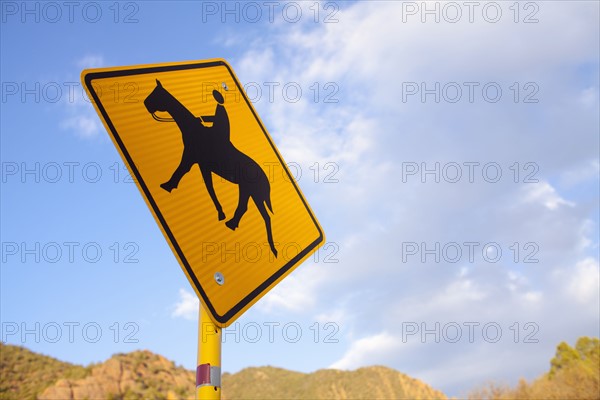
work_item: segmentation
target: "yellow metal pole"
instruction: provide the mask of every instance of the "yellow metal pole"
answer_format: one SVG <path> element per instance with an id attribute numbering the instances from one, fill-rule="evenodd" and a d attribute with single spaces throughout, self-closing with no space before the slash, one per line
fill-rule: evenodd
<path id="1" fill-rule="evenodd" d="M 196 376 L 196 400 L 221 400 L 221 329 L 214 324 L 205 308 L 200 303 L 198 339 L 198 364 Z"/>

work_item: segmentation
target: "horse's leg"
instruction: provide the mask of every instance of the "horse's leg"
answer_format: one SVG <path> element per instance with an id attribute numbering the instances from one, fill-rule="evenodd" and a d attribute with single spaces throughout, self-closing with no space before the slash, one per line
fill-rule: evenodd
<path id="1" fill-rule="evenodd" d="M 183 176 L 189 171 L 194 163 L 194 160 L 184 151 L 182 155 L 182 158 L 179 165 L 172 175 L 169 181 L 164 183 L 160 185 L 165 191 L 171 192 L 175 187 L 176 189 L 178 185 Z"/>
<path id="2" fill-rule="evenodd" d="M 226 226 L 233 230 L 237 228 L 240 220 L 247 210 L 247 207 L 249 198 L 249 194 L 247 188 L 243 185 L 239 185 L 239 200 L 238 205 L 233 218 L 226 222 Z"/>
<path id="3" fill-rule="evenodd" d="M 225 219 L 225 215 L 219 202 L 213 187 L 212 174 L 211 170 L 207 167 L 201 167 L 201 172 L 208 192 L 215 206 L 218 213 L 218 221 Z"/>
<path id="4" fill-rule="evenodd" d="M 276 258 L 277 258 L 278 253 L 276 249 L 274 244 L 271 226 L 271 221 L 270 216 L 265 206 L 265 201 L 259 200 L 258 203 L 256 197 L 252 197 L 259 211 L 265 222 L 266 229 L 267 233 L 268 242 L 270 246 L 271 250 Z"/>

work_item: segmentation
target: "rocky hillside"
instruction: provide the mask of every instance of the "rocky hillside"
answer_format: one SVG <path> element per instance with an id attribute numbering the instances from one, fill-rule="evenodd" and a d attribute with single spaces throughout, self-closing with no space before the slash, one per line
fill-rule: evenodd
<path id="1" fill-rule="evenodd" d="M 0 344 L 0 399 L 7 400 L 27 399 L 58 400 L 108 399 L 113 400 L 164 399 L 193 399 L 195 392 L 195 377 L 193 372 L 177 366 L 163 357 L 147 351 L 139 351 L 126 354 L 118 354 L 103 363 L 85 368 L 62 362 L 30 351 L 20 347 Z M 235 374 L 223 374 L 223 399 L 386 399 L 446 399 L 444 394 L 417 380 L 385 367 L 362 368 L 355 371 L 322 370 L 309 374 L 305 374 L 272 367 L 247 368 Z"/>
<path id="2" fill-rule="evenodd" d="M 86 367 L 69 364 L 19 347 L 0 343 L 0 400 L 94 400 L 98 399 L 121 400 L 141 400 L 194 399 L 194 373 L 176 365 L 163 357 L 147 351 L 138 351 L 126 354 L 118 354 L 103 363 Z M 419 381 L 390 368 L 375 366 L 352 371 L 320 370 L 310 374 L 305 374 L 272 367 L 247 368 L 236 374 L 223 374 L 223 399 L 447 399 L 444 394 Z M 474 390 L 468 398 L 479 400 L 551 399 L 556 400 L 572 399 L 576 400 L 587 399 L 600 400 L 600 339 L 581 337 L 573 347 L 565 343 L 558 344 L 555 357 L 550 361 L 550 371 L 530 383 L 523 380 L 514 388 L 493 384 Z"/>
<path id="3" fill-rule="evenodd" d="M 194 398 L 194 372 L 175 366 L 173 362 L 147 351 L 139 351 L 126 354 L 118 354 L 101 364 L 85 367 L 62 362 L 17 346 L 0 344 L 0 400 L 31 400 L 108 399 L 112 400 L 123 399 L 131 400 L 144 399 L 169 399 Z"/>
<path id="4" fill-rule="evenodd" d="M 194 399 L 195 374 L 181 367 L 176 367 L 174 363 L 159 355 L 154 354 L 148 351 L 137 351 L 126 354 L 117 354 L 105 362 L 91 368 L 90 374 L 82 379 L 61 379 L 38 395 L 38 400 L 103 399 L 115 400 L 178 399 Z"/>
<path id="5" fill-rule="evenodd" d="M 62 362 L 50 357 L 35 353 L 21 347 L 6 345 L 0 342 L 0 399 L 13 400 L 35 400 L 39 393 L 62 378 L 77 380 L 89 374 L 89 369 L 80 366 Z"/>
<path id="6" fill-rule="evenodd" d="M 328 370 L 320 370 L 309 374 L 305 374 L 272 367 L 247 368 L 234 375 L 224 374 L 223 379 L 223 399 L 412 399 L 447 399 L 443 393 L 432 388 L 426 384 L 390 368 L 378 366 L 373 366 L 352 371 Z"/>

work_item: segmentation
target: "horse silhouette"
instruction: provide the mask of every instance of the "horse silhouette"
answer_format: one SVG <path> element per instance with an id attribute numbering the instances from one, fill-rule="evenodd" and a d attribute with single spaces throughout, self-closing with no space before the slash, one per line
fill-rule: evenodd
<path id="1" fill-rule="evenodd" d="M 145 107 L 155 120 L 162 122 L 175 122 L 181 131 L 184 147 L 180 163 L 168 181 L 159 186 L 169 192 L 176 188 L 184 175 L 191 169 L 194 164 L 198 164 L 207 190 L 216 208 L 219 222 L 225 218 L 225 214 L 214 190 L 212 178 L 213 173 L 239 186 L 239 201 L 233 217 L 224 224 L 234 231 L 239 225 L 241 219 L 247 210 L 249 198 L 252 198 L 265 223 L 268 242 L 272 253 L 277 257 L 277 250 L 274 244 L 271 226 L 271 218 L 267 209 L 273 214 L 270 197 L 270 186 L 267 176 L 259 165 L 251 158 L 237 149 L 229 139 L 229 122 L 222 95 L 217 91 L 212 92 L 217 104 L 215 116 L 197 118 L 180 102 L 162 86 L 161 82 L 157 79 L 157 85 L 144 101 Z M 154 114 L 159 111 L 169 113 L 173 119 L 159 117 Z M 205 126 L 203 120 L 214 122 L 212 127 Z"/>

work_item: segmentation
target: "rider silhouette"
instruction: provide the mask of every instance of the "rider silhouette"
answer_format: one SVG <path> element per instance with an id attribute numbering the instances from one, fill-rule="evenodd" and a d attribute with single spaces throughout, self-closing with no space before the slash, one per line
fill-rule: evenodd
<path id="1" fill-rule="evenodd" d="M 224 99 L 222 95 L 218 90 L 212 90 L 213 97 L 217 102 L 217 104 L 214 116 L 202 116 L 202 120 L 208 122 L 212 122 L 213 124 L 212 128 L 213 135 L 217 136 L 220 140 L 221 144 L 227 144 L 230 140 L 230 127 L 228 115 L 224 106 Z"/>

